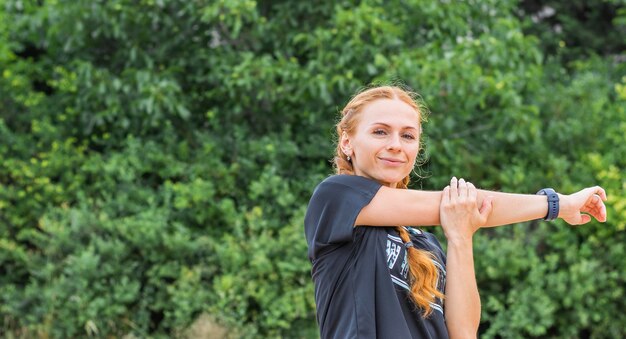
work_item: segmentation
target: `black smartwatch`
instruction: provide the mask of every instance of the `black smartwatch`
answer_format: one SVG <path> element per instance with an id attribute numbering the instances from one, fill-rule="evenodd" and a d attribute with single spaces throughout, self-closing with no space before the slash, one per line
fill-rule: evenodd
<path id="1" fill-rule="evenodd" d="M 548 212 L 544 220 L 551 221 L 557 219 L 559 212 L 559 197 L 555 190 L 551 188 L 544 188 L 537 192 L 538 195 L 546 195 L 548 200 Z"/>

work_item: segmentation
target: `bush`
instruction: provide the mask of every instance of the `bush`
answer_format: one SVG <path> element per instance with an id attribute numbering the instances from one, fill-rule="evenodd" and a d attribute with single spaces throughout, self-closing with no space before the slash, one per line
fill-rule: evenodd
<path id="1" fill-rule="evenodd" d="M 488 189 L 532 193 L 542 186 L 553 186 L 566 193 L 599 183 L 607 189 L 609 222 L 577 228 L 537 222 L 481 231 L 476 240 L 476 269 L 483 302 L 481 337 L 623 337 L 624 277 L 626 201 L 621 196 L 626 155 L 625 68 L 613 56 L 581 54 L 573 61 L 550 58 L 516 15 L 520 5 L 514 1 L 447 2 L 406 0 L 402 5 L 375 1 L 323 3 L 276 1 L 22 1 L 0 0 L 0 100 L 0 274 L 0 313 L 4 337 L 58 337 L 111 336 L 166 337 L 187 335 L 203 323 L 231 327 L 230 335 L 246 337 L 317 337 L 314 296 L 301 221 L 313 187 L 332 171 L 333 127 L 338 111 L 358 88 L 373 82 L 403 83 L 418 91 L 431 111 L 425 129 L 422 176 L 412 187 L 440 189 L 451 175 L 462 175 Z M 621 3 L 613 2 L 618 14 L 623 12 Z"/>

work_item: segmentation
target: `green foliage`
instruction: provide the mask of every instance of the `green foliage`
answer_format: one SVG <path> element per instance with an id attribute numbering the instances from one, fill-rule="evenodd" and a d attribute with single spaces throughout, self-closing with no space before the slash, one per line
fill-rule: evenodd
<path id="1" fill-rule="evenodd" d="M 577 0 L 568 1 L 550 0 L 522 0 L 520 6 L 519 17 L 525 21 L 525 31 L 540 38 L 542 48 L 550 58 L 555 57 L 565 62 L 573 61 L 596 54 L 606 56 L 619 56 L 626 47 L 626 43 L 623 38 L 626 33 L 626 2 L 622 0 L 595 0 L 591 1 Z"/>
<path id="2" fill-rule="evenodd" d="M 0 316 L 5 337 L 28 337 L 161 337 L 182 336 L 195 320 L 209 313 L 238 337 L 317 337 L 313 288 L 301 224 L 311 190 L 331 171 L 334 124 L 338 111 L 356 90 L 372 82 L 403 83 L 420 93 L 431 112 L 425 125 L 423 163 L 413 187 L 438 190 L 453 175 L 461 175 L 484 188 L 528 193 L 549 185 L 565 193 L 598 183 L 607 189 L 609 222 L 577 227 L 537 222 L 481 231 L 475 240 L 476 269 L 483 302 L 481 337 L 623 337 L 625 281 L 626 161 L 626 68 L 623 62 L 624 3 L 616 0 L 588 7 L 594 25 L 579 25 L 575 3 L 550 1 L 564 27 L 563 36 L 550 33 L 519 18 L 520 11 L 533 12 L 536 3 L 509 1 L 341 1 L 337 2 L 144 0 L 140 1 L 0 1 L 0 284 Z M 610 27 L 596 16 L 609 8 L 611 15 Z"/>

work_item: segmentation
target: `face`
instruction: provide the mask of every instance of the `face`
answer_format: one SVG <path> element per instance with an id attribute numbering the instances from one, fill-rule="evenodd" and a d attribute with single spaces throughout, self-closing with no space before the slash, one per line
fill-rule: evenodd
<path id="1" fill-rule="evenodd" d="M 413 170 L 419 149 L 420 126 L 418 113 L 410 106 L 403 101 L 392 99 L 379 99 L 365 106 L 357 118 L 358 123 L 352 136 L 344 132 L 341 140 L 342 150 L 351 157 L 355 174 L 373 179 L 388 187 L 394 187 Z"/>

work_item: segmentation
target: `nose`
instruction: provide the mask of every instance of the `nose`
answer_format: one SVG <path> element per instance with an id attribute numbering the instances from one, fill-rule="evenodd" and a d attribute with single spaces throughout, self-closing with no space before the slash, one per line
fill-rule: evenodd
<path id="1" fill-rule="evenodd" d="M 387 145 L 387 149 L 390 150 L 399 150 L 401 147 L 401 138 L 399 134 L 392 134 Z"/>

